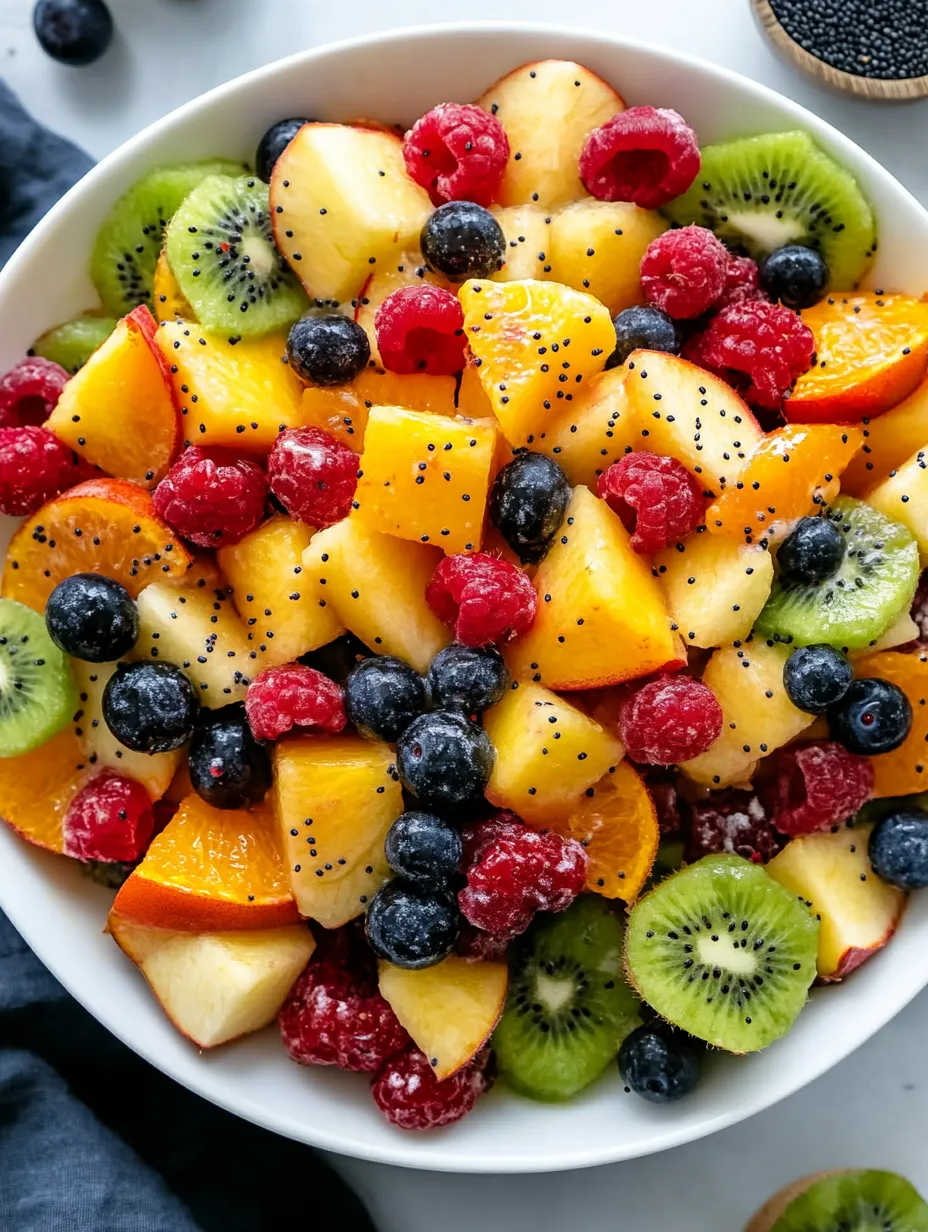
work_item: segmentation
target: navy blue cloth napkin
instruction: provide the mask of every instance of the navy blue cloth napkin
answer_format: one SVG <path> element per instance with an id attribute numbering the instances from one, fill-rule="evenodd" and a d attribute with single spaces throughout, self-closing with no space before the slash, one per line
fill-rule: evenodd
<path id="1" fill-rule="evenodd" d="M 0 913 L 0 1232 L 253 1232 L 297 1226 L 309 1231 L 372 1232 L 372 1226 L 357 1200 L 328 1167 L 307 1148 L 258 1129 L 212 1106 L 159 1073 L 109 1034 L 63 990 Z M 0 82 L 0 263 L 4 262 L 57 198 L 91 166 L 91 160 L 71 143 L 39 126 Z"/>

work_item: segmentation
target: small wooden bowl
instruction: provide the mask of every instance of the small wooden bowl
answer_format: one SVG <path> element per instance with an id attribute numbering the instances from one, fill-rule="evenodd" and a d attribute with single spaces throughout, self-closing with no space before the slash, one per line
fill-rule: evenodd
<path id="1" fill-rule="evenodd" d="M 760 27 L 782 56 L 789 60 L 809 76 L 830 89 L 844 93 L 851 93 L 868 100 L 895 102 L 913 100 L 928 96 L 928 75 L 901 79 L 883 79 L 860 76 L 836 69 L 809 53 L 796 42 L 779 21 L 768 0 L 751 0 L 753 11 Z"/>

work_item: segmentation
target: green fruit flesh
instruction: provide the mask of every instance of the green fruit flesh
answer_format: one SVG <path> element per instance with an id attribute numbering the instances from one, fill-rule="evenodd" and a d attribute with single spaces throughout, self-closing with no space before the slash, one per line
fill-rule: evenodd
<path id="1" fill-rule="evenodd" d="M 702 166 L 690 190 L 663 208 L 666 216 L 680 225 L 695 223 L 713 230 L 722 241 L 758 259 L 787 244 L 799 244 L 820 250 L 829 268 L 831 287 L 844 290 L 856 287 L 876 248 L 876 225 L 872 209 L 851 174 L 823 153 L 804 131 L 767 134 L 709 145 L 702 149 Z"/>
<path id="2" fill-rule="evenodd" d="M 91 355 L 109 336 L 116 327 L 117 321 L 113 317 L 83 314 L 45 332 L 33 343 L 32 353 L 58 364 L 73 375 L 84 365 Z"/>
<path id="3" fill-rule="evenodd" d="M 928 1232 L 928 1207 L 911 1184 L 903 1178 L 890 1172 L 870 1170 L 836 1173 L 822 1177 L 792 1201 L 772 1227 L 771 1232 Z"/>
<path id="4" fill-rule="evenodd" d="M 735 1053 L 762 1049 L 787 1032 L 804 1005 L 816 971 L 818 923 L 793 895 L 778 884 L 760 867 L 737 856 L 721 855 L 706 857 L 668 878 L 638 903 L 630 913 L 626 944 L 626 958 L 630 979 L 644 1000 L 668 1021 L 701 1040 Z"/>
<path id="5" fill-rule="evenodd" d="M 755 634 L 801 645 L 827 643 L 841 650 L 862 650 L 874 644 L 911 605 L 919 577 L 919 549 L 910 531 L 863 502 L 841 496 L 827 514 L 842 529 L 847 541 L 847 553 L 835 576 L 812 585 L 789 585 L 777 577 L 755 627 Z"/>
<path id="6" fill-rule="evenodd" d="M 622 1041 L 640 1022 L 640 1003 L 625 981 L 622 968 L 623 922 L 601 898 L 583 895 L 564 913 L 540 918 L 516 948 L 505 1012 L 492 1039 L 500 1071 L 510 1086 L 530 1098 L 548 1101 L 567 1100 L 594 1081 L 615 1058 Z"/>
<path id="7" fill-rule="evenodd" d="M 64 728 L 72 718 L 78 706 L 77 694 L 69 660 L 48 636 L 43 617 L 24 605 L 9 599 L 0 599 L 0 758 L 18 756 L 39 747 Z"/>
<path id="8" fill-rule="evenodd" d="M 253 337 L 289 327 L 308 307 L 307 297 L 274 244 L 267 185 L 253 177 L 211 177 L 202 182 L 183 203 L 168 229 L 166 247 L 168 261 L 183 293 L 203 326 L 243 337 Z"/>
<path id="9" fill-rule="evenodd" d="M 116 316 L 123 316 L 140 304 L 152 304 L 154 270 L 162 245 L 165 228 L 182 202 L 205 177 L 217 174 L 240 175 L 246 169 L 242 164 L 224 160 L 212 160 L 203 162 L 153 168 L 116 201 L 98 232 L 91 260 L 91 277 L 106 309 Z"/>

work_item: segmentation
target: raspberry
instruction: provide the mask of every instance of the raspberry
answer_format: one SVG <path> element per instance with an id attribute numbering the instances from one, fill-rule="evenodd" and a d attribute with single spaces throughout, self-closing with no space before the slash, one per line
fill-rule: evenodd
<path id="1" fill-rule="evenodd" d="M 13 516 L 25 516 L 33 513 L 47 500 L 96 472 L 47 428 L 34 426 L 0 427 L 0 512 Z"/>
<path id="2" fill-rule="evenodd" d="M 294 726 L 336 733 L 342 731 L 346 724 L 341 687 L 321 672 L 300 664 L 294 663 L 264 670 L 257 675 L 248 688 L 245 703 L 247 716 L 253 735 L 260 740 L 275 740 Z"/>
<path id="3" fill-rule="evenodd" d="M 255 462 L 241 459 L 222 449 L 206 450 L 194 447 L 184 451 L 151 495 L 159 515 L 182 537 L 199 547 L 218 547 L 237 542 L 260 522 L 263 516 L 268 487 L 264 473 Z"/>
<path id="4" fill-rule="evenodd" d="M 610 466 L 598 479 L 598 492 L 632 533 L 631 546 L 637 553 L 654 554 L 682 539 L 703 522 L 705 503 L 703 490 L 696 478 L 675 458 L 646 452 L 630 453 Z"/>
<path id="5" fill-rule="evenodd" d="M 760 300 L 731 305 L 721 310 L 711 321 L 707 329 L 690 340 L 684 352 L 692 361 L 720 376 L 738 389 L 750 403 L 772 410 L 778 409 L 797 378 L 809 369 L 814 357 L 814 335 L 792 310 Z"/>
<path id="6" fill-rule="evenodd" d="M 466 921 L 463 921 L 455 947 L 455 954 L 471 962 L 482 961 L 498 962 L 506 960 L 511 940 L 508 936 L 499 937 L 475 927 Z"/>
<path id="7" fill-rule="evenodd" d="M 456 296 L 448 290 L 424 283 L 419 285 L 403 287 L 387 296 L 376 311 L 374 323 L 377 345 L 384 368 L 395 373 L 455 374 L 464 367 L 466 342 L 463 327 L 463 310 Z"/>
<path id="8" fill-rule="evenodd" d="M 142 785 L 131 779 L 105 771 L 89 781 L 71 801 L 65 817 L 63 829 L 65 854 L 84 861 L 93 860 L 108 863 L 119 862 L 133 864 L 141 858 L 153 837 L 155 823 L 151 799 Z"/>
<path id="9" fill-rule="evenodd" d="M 528 577 L 514 565 L 480 552 L 470 555 L 460 554 L 444 558 L 437 567 L 425 591 L 427 604 L 441 620 L 453 628 L 456 640 L 470 646 L 481 646 L 509 640 L 528 630 L 534 621 L 537 607 L 537 594 Z"/>
<path id="10" fill-rule="evenodd" d="M 688 190 L 699 171 L 701 160 L 696 134 L 675 110 L 638 106 L 618 113 L 588 136 L 579 160 L 580 176 L 587 191 L 600 200 L 632 202 L 643 208 L 656 209 Z"/>
<path id="11" fill-rule="evenodd" d="M 619 730 L 629 756 L 635 761 L 660 765 L 671 765 L 686 761 L 706 751 L 718 737 L 722 729 L 723 715 L 719 701 L 707 686 L 686 676 L 663 676 L 639 688 L 624 704 L 620 713 Z"/>
<path id="12" fill-rule="evenodd" d="M 766 296 L 759 286 L 759 273 L 757 264 L 750 258 L 728 253 L 728 263 L 722 295 L 715 305 L 716 311 L 737 303 L 753 300 L 765 300 Z"/>
<path id="13" fill-rule="evenodd" d="M 766 863 L 781 849 L 782 842 L 768 821 L 766 811 L 757 796 L 750 792 L 727 789 L 723 791 L 712 792 L 708 798 L 691 805 L 690 833 L 686 849 L 686 858 L 691 862 L 706 855 L 725 852 L 737 854 L 756 863 Z"/>
<path id="14" fill-rule="evenodd" d="M 874 773 L 872 762 L 867 758 L 852 754 L 839 743 L 829 741 L 798 745 L 778 751 L 770 767 L 773 775 L 760 789 L 771 822 L 779 832 L 792 836 L 826 830 L 852 816 L 872 796 Z"/>
<path id="15" fill-rule="evenodd" d="M 647 301 L 675 319 L 687 319 L 700 316 L 716 303 L 724 292 L 729 266 L 729 253 L 712 232 L 695 224 L 683 228 L 668 231 L 650 243 L 641 261 L 640 269 L 642 290 Z"/>
<path id="16" fill-rule="evenodd" d="M 487 818 L 471 823 L 461 830 L 462 852 L 460 872 L 464 874 L 476 863 L 493 844 L 504 838 L 516 838 L 526 831 L 524 824 L 512 811 L 502 810 Z"/>
<path id="17" fill-rule="evenodd" d="M 287 429 L 279 434 L 268 456 L 268 476 L 272 493 L 284 505 L 291 517 L 317 528 L 330 525 L 346 517 L 350 511 L 358 477 L 358 455 L 330 434 L 317 427 Z"/>
<path id="18" fill-rule="evenodd" d="M 17 427 L 43 424 L 55 406 L 69 378 L 67 371 L 59 365 L 41 357 L 30 357 L 21 361 L 0 378 L 0 427 Z"/>
<path id="19" fill-rule="evenodd" d="M 473 1109 L 477 1101 L 492 1085 L 494 1076 L 490 1052 L 487 1048 L 465 1067 L 440 1082 L 435 1076 L 427 1058 L 413 1043 L 389 1059 L 372 1084 L 372 1093 L 375 1103 L 391 1123 L 408 1130 L 427 1130 L 450 1124 L 459 1120 Z"/>
<path id="20" fill-rule="evenodd" d="M 437 106 L 420 118 L 405 136 L 403 152 L 407 170 L 412 179 L 428 191 L 435 206 L 453 200 L 465 200 L 487 207 L 494 201 L 505 171 L 510 151 L 506 134 L 498 119 L 476 106 L 469 104 L 444 103 Z"/>
<path id="21" fill-rule="evenodd" d="M 457 894 L 460 908 L 467 922 L 499 938 L 515 936 L 525 931 L 537 911 L 557 912 L 565 909 L 584 888 L 588 863 L 586 852 L 577 840 L 563 838 L 552 832 L 537 832 L 516 824 L 504 815 L 476 827 L 479 833 L 463 836 L 466 850 L 474 852 L 474 861 L 467 871 L 467 886 Z"/>
<path id="22" fill-rule="evenodd" d="M 303 1065 L 333 1065 L 345 1070 L 376 1073 L 391 1056 L 407 1046 L 409 1037 L 389 1005 L 378 992 L 373 959 L 356 930 L 349 927 L 323 934 L 315 955 L 295 984 L 279 1014 L 279 1022 L 283 1043 L 292 1059 Z"/>

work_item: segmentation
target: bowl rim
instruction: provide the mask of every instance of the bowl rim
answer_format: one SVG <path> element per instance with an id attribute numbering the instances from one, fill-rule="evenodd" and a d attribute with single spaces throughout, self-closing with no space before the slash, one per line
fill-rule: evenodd
<path id="1" fill-rule="evenodd" d="M 767 1087 L 746 1104 L 733 1100 L 729 1110 L 698 1126 L 664 1124 L 659 1145 L 649 1142 L 640 1147 L 610 1144 L 572 1149 L 567 1142 L 555 1162 L 549 1156 L 508 1158 L 466 1151 L 463 1159 L 452 1134 L 440 1150 L 432 1149 L 425 1158 L 417 1157 L 414 1134 L 389 1143 L 357 1143 L 345 1132 L 322 1122 L 296 1124 L 292 1117 L 278 1116 L 243 1093 L 228 1094 L 211 1079 L 211 1067 L 202 1063 L 194 1070 L 200 1079 L 181 1073 L 153 1047 L 133 1039 L 131 1031 L 113 1025 L 104 1008 L 91 1004 L 73 984 L 64 946 L 49 954 L 32 923 L 35 913 L 14 895 L 8 895 L 0 879 L 0 905 L 25 940 L 66 990 L 115 1036 L 158 1069 L 207 1100 L 266 1129 L 296 1139 L 314 1147 L 363 1160 L 430 1171 L 505 1174 L 556 1171 L 603 1165 L 673 1148 L 704 1137 L 745 1120 L 788 1097 L 843 1060 L 906 1006 L 928 981 L 916 979 L 885 1000 L 879 1012 L 851 1029 L 813 1066 L 783 1067 L 783 1076 L 776 1088 Z M 413 25 L 361 35 L 305 49 L 242 74 L 173 109 L 104 157 L 48 211 L 0 271 L 0 300 L 41 249 L 47 237 L 93 187 L 103 183 L 173 126 L 190 123 L 201 110 L 272 79 L 279 72 L 359 49 L 381 48 L 464 35 L 493 35 L 518 41 L 521 36 L 556 36 L 592 40 L 606 47 L 645 54 L 690 67 L 708 79 L 773 107 L 822 139 L 840 156 L 845 151 L 896 199 L 905 201 L 924 217 L 928 233 L 928 210 L 869 153 L 835 127 L 788 97 L 739 73 L 690 54 L 612 32 L 563 23 L 495 20 Z"/>

